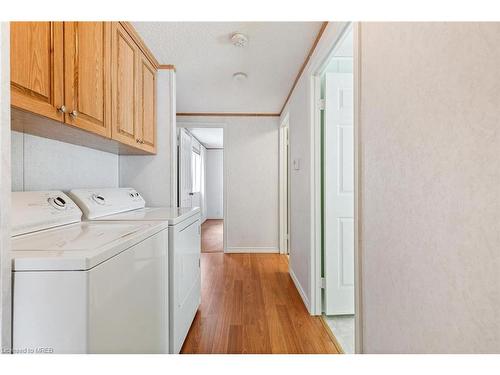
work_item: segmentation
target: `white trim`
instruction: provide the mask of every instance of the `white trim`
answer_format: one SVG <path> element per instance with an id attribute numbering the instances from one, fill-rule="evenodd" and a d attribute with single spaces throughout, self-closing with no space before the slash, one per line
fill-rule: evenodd
<path id="1" fill-rule="evenodd" d="M 225 253 L 279 253 L 280 252 L 278 247 L 230 247 L 225 249 Z"/>
<path id="2" fill-rule="evenodd" d="M 170 99 L 169 105 L 170 105 L 171 120 L 172 126 L 170 137 L 171 137 L 170 141 L 171 153 L 170 158 L 171 162 L 170 164 L 171 186 L 170 185 L 171 196 L 170 198 L 171 206 L 178 207 L 177 196 L 177 138 L 176 113 L 176 74 L 174 70 L 170 70 L 170 91 L 169 95 Z"/>
<path id="3" fill-rule="evenodd" d="M 312 163 L 313 178 L 311 178 L 312 218 L 311 223 L 312 227 L 311 231 L 312 235 L 311 254 L 311 266 L 313 269 L 311 273 L 311 313 L 314 315 L 322 315 L 322 309 L 321 267 L 321 224 L 322 220 L 321 213 L 321 102 L 317 99 L 321 97 L 321 81 L 318 75 L 311 76 L 311 85 L 313 92 L 311 96 L 312 120 L 311 135 L 313 156 L 311 157 Z"/>
<path id="4" fill-rule="evenodd" d="M 226 122 L 212 122 L 202 121 L 198 122 L 194 121 L 180 121 L 177 125 L 177 127 L 182 128 L 223 128 L 223 149 L 222 147 L 223 155 L 223 249 L 224 253 L 228 252 L 227 245 L 227 229 L 228 227 L 227 222 L 228 218 L 227 207 L 227 195 L 228 177 L 226 151 L 225 152 L 226 146 Z M 177 184 L 177 177 L 176 182 Z"/>
<path id="5" fill-rule="evenodd" d="M 338 43 L 342 38 L 346 29 L 351 23 L 345 22 L 333 30 L 333 40 L 329 46 L 329 50 L 321 54 L 317 61 L 312 61 L 311 66 L 308 70 L 309 86 L 308 94 L 310 101 L 311 144 L 311 203 L 311 222 L 310 257 L 311 261 L 310 277 L 311 315 L 321 315 L 322 311 L 321 264 L 321 129 L 320 102 L 319 102 L 321 90 L 319 75 L 325 69 L 332 54 L 337 47 Z M 327 27 L 333 27 L 332 23 Z"/>
<path id="6" fill-rule="evenodd" d="M 321 170 L 321 110 L 320 106 L 321 92 L 321 75 L 325 69 L 331 57 L 337 48 L 345 33 L 351 23 L 345 23 L 342 27 L 338 28 L 330 49 L 311 71 L 311 78 L 310 85 L 311 89 L 310 96 L 311 120 L 312 125 L 311 130 L 311 159 L 313 175 L 311 179 L 311 218 L 311 303 L 313 315 L 322 315 L 322 309 L 321 266 Z"/>
<path id="7" fill-rule="evenodd" d="M 354 97 L 354 188 L 356 193 L 354 197 L 354 250 L 355 284 L 355 353 L 363 353 L 363 332 L 362 285 L 362 245 L 360 240 L 361 236 L 361 223 L 360 219 L 361 209 L 361 188 L 360 190 L 361 167 L 360 163 L 361 149 L 360 135 L 361 129 L 361 73 L 361 23 L 355 22 L 353 25 L 353 49 Z"/>
<path id="8" fill-rule="evenodd" d="M 316 137 L 321 132 L 320 110 L 318 105 L 320 97 L 320 83 L 319 76 L 323 71 L 350 24 L 346 23 L 345 27 L 339 29 L 330 51 L 320 63 L 312 70 L 311 81 L 311 102 L 313 126 L 311 130 L 314 144 L 312 148 L 312 159 L 318 162 L 313 165 L 312 188 L 312 219 L 313 224 L 311 244 L 312 251 L 311 258 L 311 305 L 313 309 L 310 314 L 320 315 L 322 310 L 321 299 L 321 227 L 320 222 L 321 203 L 320 194 L 321 190 L 320 149 L 320 137 Z M 353 30 L 354 92 L 354 145 L 355 203 L 354 217 L 355 229 L 354 247 L 355 268 L 355 353 L 362 353 L 362 335 L 363 331 L 362 320 L 362 278 L 361 274 L 362 252 L 359 233 L 361 229 L 359 218 L 361 207 L 359 186 L 360 173 L 359 156 L 361 151 L 359 142 L 360 120 L 359 116 L 360 106 L 360 76 L 361 72 L 360 31 L 360 23 L 352 23 Z"/>
<path id="9" fill-rule="evenodd" d="M 313 315 L 311 311 L 311 306 L 309 301 L 296 276 L 293 271 L 293 269 L 289 268 L 289 273 L 292 280 L 293 281 L 298 292 L 301 297 L 306 308 L 311 315 Z"/>

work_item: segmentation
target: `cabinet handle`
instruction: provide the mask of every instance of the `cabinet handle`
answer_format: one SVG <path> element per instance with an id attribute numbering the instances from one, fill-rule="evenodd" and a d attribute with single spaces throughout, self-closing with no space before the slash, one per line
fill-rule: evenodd
<path id="1" fill-rule="evenodd" d="M 77 110 L 73 110 L 70 114 L 70 116 L 74 117 L 72 118 L 77 118 L 79 114 Z"/>
<path id="2" fill-rule="evenodd" d="M 64 114 L 65 112 L 66 114 L 67 110 L 65 106 L 66 105 L 61 105 L 61 106 L 57 108 L 57 111 Z"/>

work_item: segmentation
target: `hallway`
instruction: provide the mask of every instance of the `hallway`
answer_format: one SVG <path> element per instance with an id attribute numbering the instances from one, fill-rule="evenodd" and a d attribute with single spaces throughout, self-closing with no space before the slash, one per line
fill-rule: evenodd
<path id="1" fill-rule="evenodd" d="M 319 317 L 310 316 L 305 307 L 288 273 L 288 262 L 286 257 L 278 254 L 242 254 L 204 253 L 202 257 L 202 302 L 182 349 L 182 353 L 339 353 Z"/>
<path id="2" fill-rule="evenodd" d="M 208 219 L 202 224 L 201 229 L 201 252 L 206 253 L 223 252 L 223 220 L 215 219 Z"/>

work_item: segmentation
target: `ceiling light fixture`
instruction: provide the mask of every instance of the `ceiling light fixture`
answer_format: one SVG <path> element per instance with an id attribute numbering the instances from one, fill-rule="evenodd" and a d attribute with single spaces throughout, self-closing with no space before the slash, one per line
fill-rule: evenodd
<path id="1" fill-rule="evenodd" d="M 235 80 L 237 82 L 245 82 L 248 77 L 248 75 L 246 73 L 242 72 L 237 72 L 233 74 L 233 80 Z"/>
<path id="2" fill-rule="evenodd" d="M 248 43 L 248 37 L 244 34 L 237 32 L 232 34 L 231 39 L 232 44 L 237 47 L 246 47 L 246 46 Z"/>

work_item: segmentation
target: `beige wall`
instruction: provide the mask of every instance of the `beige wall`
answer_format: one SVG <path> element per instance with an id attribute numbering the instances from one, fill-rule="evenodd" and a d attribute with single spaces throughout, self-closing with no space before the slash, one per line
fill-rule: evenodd
<path id="1" fill-rule="evenodd" d="M 323 65 L 332 51 L 334 44 L 348 24 L 344 22 L 330 22 L 326 28 L 316 48 L 304 70 L 288 102 L 281 115 L 282 120 L 289 115 L 289 143 L 290 161 L 298 160 L 300 165 L 298 170 L 291 168 L 289 192 L 290 196 L 290 273 L 308 310 L 312 313 L 320 314 L 318 307 L 321 298 L 315 285 L 313 269 L 315 265 L 314 252 L 317 245 L 314 227 L 319 214 L 315 212 L 312 202 L 315 198 L 314 193 L 314 181 L 316 177 L 314 169 L 314 138 L 319 135 L 314 133 L 313 114 L 314 109 L 312 104 L 311 97 L 313 90 L 311 78 Z"/>
<path id="2" fill-rule="evenodd" d="M 11 139 L 10 128 L 10 82 L 9 43 L 10 39 L 9 35 L 9 24 L 3 21 L 0 25 L 0 353 L 4 350 L 10 350 L 11 342 L 11 263 L 9 251 L 10 251 L 10 210 L 11 204 L 10 200 L 11 196 L 10 143 Z"/>
<path id="3" fill-rule="evenodd" d="M 160 69 L 157 74 L 157 141 L 157 151 L 155 155 L 121 155 L 119 158 L 119 183 L 121 187 L 132 187 L 138 190 L 144 198 L 148 206 L 175 206 L 176 204 L 172 200 L 172 184 L 173 174 L 171 170 L 172 152 L 172 140 L 173 134 L 172 129 L 175 124 L 175 119 L 174 115 L 175 107 L 175 71 Z"/>
<path id="4" fill-rule="evenodd" d="M 368 23 L 361 26 L 361 209 L 363 273 L 364 351 L 381 353 L 396 352 L 500 352 L 500 28 L 500 23 Z"/>

